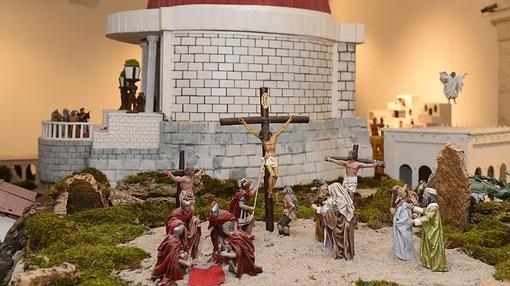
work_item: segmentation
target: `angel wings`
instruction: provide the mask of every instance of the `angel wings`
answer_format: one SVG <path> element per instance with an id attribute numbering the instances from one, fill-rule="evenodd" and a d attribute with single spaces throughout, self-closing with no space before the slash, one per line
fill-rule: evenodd
<path id="1" fill-rule="evenodd" d="M 452 98 L 454 102 L 456 105 L 456 99 L 461 91 L 462 91 L 463 85 L 463 80 L 467 73 L 461 76 L 453 72 L 452 72 L 449 76 L 447 72 L 444 71 L 440 73 L 440 80 L 443 85 L 443 92 L 447 99 L 448 99 L 448 104 Z"/>

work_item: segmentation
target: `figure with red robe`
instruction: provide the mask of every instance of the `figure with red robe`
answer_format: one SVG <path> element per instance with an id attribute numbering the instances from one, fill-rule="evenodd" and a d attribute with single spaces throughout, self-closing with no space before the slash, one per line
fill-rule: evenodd
<path id="1" fill-rule="evenodd" d="M 186 268 L 191 266 L 191 263 L 187 261 L 187 254 L 184 250 L 181 240 L 185 227 L 182 221 L 178 219 L 171 221 L 170 230 L 170 234 L 168 234 L 158 248 L 157 263 L 151 275 L 151 279 L 160 279 L 157 285 L 165 286 L 170 285 L 176 281 L 183 279 L 184 273 Z"/>
<path id="2" fill-rule="evenodd" d="M 201 234 L 201 222 L 198 216 L 193 216 L 192 202 L 188 200 L 183 200 L 181 203 L 181 207 L 174 209 L 167 218 L 166 223 L 166 234 L 168 235 L 171 230 L 171 225 L 174 220 L 179 220 L 183 222 L 185 226 L 183 237 L 183 242 L 184 250 L 191 254 L 192 258 L 196 258 L 198 255 L 198 248 L 200 240 Z"/>
<path id="3" fill-rule="evenodd" d="M 223 257 L 234 264 L 236 267 L 229 270 L 234 270 L 236 277 L 240 278 L 244 274 L 254 276 L 262 272 L 262 268 L 256 265 L 255 264 L 255 249 L 253 241 L 254 240 L 254 236 L 243 231 L 237 230 L 232 222 L 227 222 L 223 224 L 223 232 L 226 237 L 225 245 L 220 245 L 220 250 L 219 255 Z"/>
<path id="4" fill-rule="evenodd" d="M 254 224 L 254 220 L 253 216 L 254 206 L 247 205 L 256 191 L 250 189 L 251 185 L 251 181 L 244 178 L 240 181 L 240 188 L 233 196 L 229 205 L 229 210 L 238 220 L 238 225 L 239 229 L 251 234 L 252 229 Z"/>
<path id="5" fill-rule="evenodd" d="M 222 228 L 224 223 L 229 221 L 233 223 L 237 227 L 237 218 L 229 212 L 225 210 L 220 210 L 219 205 L 214 199 L 211 204 L 212 208 L 211 207 L 211 212 L 208 218 L 209 222 L 210 235 L 213 246 L 213 259 L 218 262 L 223 262 L 223 260 L 220 256 L 216 255 L 220 244 L 224 244 L 224 236 Z"/>

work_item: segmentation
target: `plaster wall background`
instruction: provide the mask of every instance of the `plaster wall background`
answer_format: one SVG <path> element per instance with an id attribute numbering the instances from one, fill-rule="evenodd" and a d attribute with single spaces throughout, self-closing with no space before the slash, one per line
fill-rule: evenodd
<path id="1" fill-rule="evenodd" d="M 89 7 L 73 4 L 68 1 L 16 0 L 2 0 L 0 4 L 1 17 L 0 60 L 3 65 L 0 99 L 2 110 L 0 114 L 0 158 L 37 156 L 37 139 L 41 131 L 40 121 L 48 118 L 54 109 L 85 107 L 92 110 L 92 123 L 101 123 L 101 110 L 116 108 L 121 104 L 116 79 L 125 58 L 141 58 L 140 47 L 110 40 L 103 35 L 106 16 L 118 11 L 144 9 L 146 0 L 100 1 L 97 7 Z M 480 9 L 491 1 L 483 0 L 440 0 L 418 1 L 394 0 L 330 0 L 331 10 L 337 21 L 365 23 L 366 42 L 357 47 L 356 96 L 356 116 L 366 116 L 367 110 L 382 108 L 399 93 L 409 93 L 421 96 L 423 101 L 444 101 L 440 85 L 436 74 L 443 69 L 469 72 L 464 91 L 453 111 L 453 124 L 491 125 L 497 122 L 497 68 L 498 54 L 495 28 L 480 13 Z"/>

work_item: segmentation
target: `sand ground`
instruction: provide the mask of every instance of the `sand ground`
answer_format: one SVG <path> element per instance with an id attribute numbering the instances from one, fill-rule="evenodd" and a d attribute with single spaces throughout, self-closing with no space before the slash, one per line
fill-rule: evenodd
<path id="1" fill-rule="evenodd" d="M 392 228 L 373 230 L 360 223 L 355 233 L 355 256 L 352 261 L 338 260 L 333 259 L 329 253 L 321 251 L 322 244 L 314 239 L 314 220 L 299 219 L 291 224 L 291 237 L 278 237 L 277 232 L 272 233 L 265 231 L 265 224 L 258 221 L 254 230 L 256 251 L 256 264 L 262 267 L 264 272 L 256 276 L 243 275 L 241 280 L 236 278 L 224 267 L 226 275 L 226 285 L 350 285 L 354 281 L 360 278 L 364 280 L 384 280 L 396 282 L 405 285 L 456 285 L 460 286 L 477 285 L 510 285 L 510 283 L 501 282 L 493 279 L 494 268 L 470 257 L 456 250 L 447 250 L 447 259 L 449 271 L 444 273 L 436 273 L 422 267 L 419 261 L 408 262 L 397 259 L 392 252 Z M 150 234 L 139 237 L 127 244 L 144 249 L 151 254 L 151 258 L 145 259 L 140 269 L 129 271 L 124 271 L 119 274 L 122 280 L 143 285 L 156 285 L 148 279 L 156 261 L 157 247 L 163 239 L 165 231 L 163 227 L 153 229 Z M 202 237 L 200 256 L 196 261 L 196 267 L 205 268 L 211 265 L 206 262 L 210 257 L 212 246 L 209 238 L 205 239 L 205 233 Z M 415 236 L 415 247 L 419 252 L 419 238 Z M 184 281 L 180 281 L 178 285 L 187 285 L 187 276 Z M 206 223 L 203 227 L 203 232 L 207 232 Z"/>

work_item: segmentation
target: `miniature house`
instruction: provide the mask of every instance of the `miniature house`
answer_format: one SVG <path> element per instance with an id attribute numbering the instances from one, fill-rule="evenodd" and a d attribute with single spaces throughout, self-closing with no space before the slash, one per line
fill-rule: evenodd
<path id="1" fill-rule="evenodd" d="M 146 96 L 145 113 L 127 113 L 123 111 L 105 111 L 103 128 L 88 126 L 80 128 L 92 130 L 92 136 L 85 138 L 74 131 L 57 137 L 63 123 L 46 123 L 39 144 L 40 179 L 44 181 L 54 181 L 83 167 L 92 166 L 104 172 L 113 183 L 126 176 L 144 170 L 160 170 L 177 167 L 179 150 L 185 150 L 186 165 L 203 167 L 211 175 L 217 178 L 239 177 L 257 177 L 262 155 L 260 143 L 240 126 L 219 126 L 219 119 L 226 117 L 256 116 L 260 115 L 258 87 L 269 87 L 271 115 L 304 115 L 310 117 L 310 123 L 292 126 L 278 139 L 280 185 L 309 182 L 318 175 L 330 180 L 343 174 L 340 169 L 324 162 L 324 155 L 346 155 L 354 143 L 360 144 L 360 156 L 371 157 L 366 118 L 354 118 L 355 96 L 356 45 L 364 42 L 364 25 L 358 24 L 336 23 L 331 14 L 327 0 L 299 1 L 285 1 L 279 0 L 189 1 L 149 1 L 148 9 L 115 13 L 107 18 L 106 36 L 116 41 L 140 45 L 142 52 L 142 73 L 141 90 Z M 367 175 L 374 171 L 366 170 Z"/>

